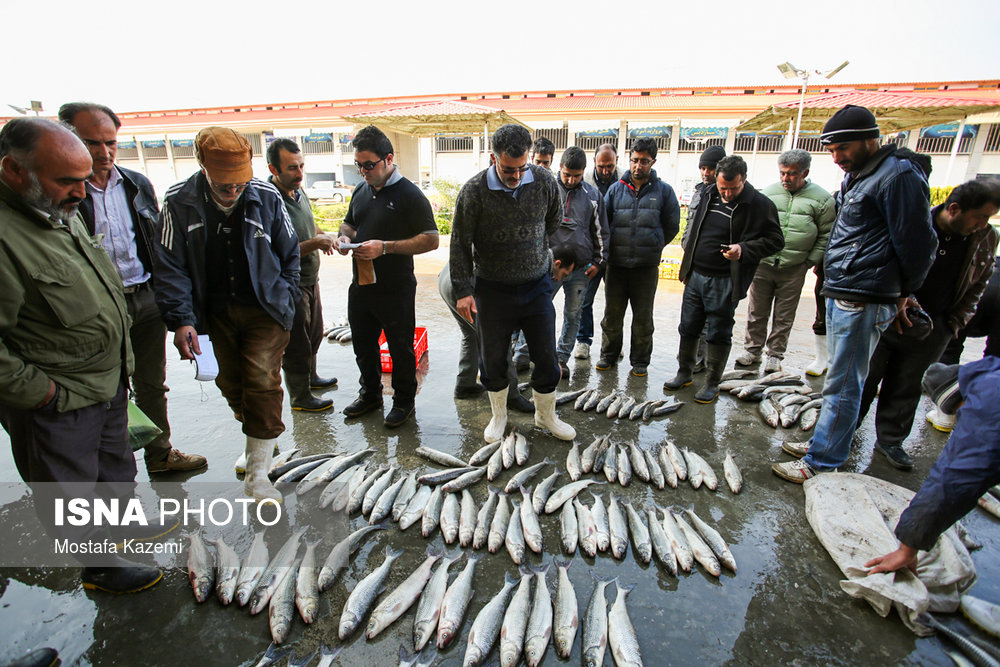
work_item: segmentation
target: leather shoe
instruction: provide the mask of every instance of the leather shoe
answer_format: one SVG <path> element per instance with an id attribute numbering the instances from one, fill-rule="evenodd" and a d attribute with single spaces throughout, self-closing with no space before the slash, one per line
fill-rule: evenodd
<path id="1" fill-rule="evenodd" d="M 414 406 L 401 406 L 394 404 L 392 408 L 385 417 L 384 424 L 387 428 L 397 428 L 403 424 L 414 414 L 415 410 Z"/>
<path id="2" fill-rule="evenodd" d="M 877 441 L 875 444 L 875 450 L 887 457 L 889 463 L 894 467 L 901 470 L 911 470 L 914 466 L 913 462 L 911 458 L 900 445 L 885 445 Z"/>
<path id="3" fill-rule="evenodd" d="M 195 454 L 187 454 L 171 448 L 164 460 L 156 462 L 146 462 L 147 473 L 176 472 L 182 472 L 196 470 L 207 466 L 207 459 L 203 456 Z"/>
<path id="4" fill-rule="evenodd" d="M 520 392 L 515 390 L 508 392 L 507 401 L 507 405 L 508 409 L 527 414 L 532 414 L 536 411 L 534 405 L 523 396 Z"/>
<path id="5" fill-rule="evenodd" d="M 82 572 L 81 577 L 83 588 L 90 590 L 99 590 L 118 594 L 138 592 L 150 588 L 161 580 L 163 575 L 159 569 L 123 559 L 119 559 L 118 565 L 114 567 L 85 567 Z"/>
<path id="6" fill-rule="evenodd" d="M 314 375 L 310 379 L 309 386 L 310 384 L 310 389 L 327 389 L 336 386 L 338 382 L 337 378 L 324 378 Z"/>
<path id="7" fill-rule="evenodd" d="M 383 401 L 380 399 L 374 400 L 368 399 L 360 395 L 358 398 L 346 407 L 343 411 L 346 417 L 351 418 L 359 417 L 369 412 L 383 407 Z"/>
<path id="8" fill-rule="evenodd" d="M 480 396 L 486 389 L 482 384 L 476 383 L 475 385 L 468 387 L 462 387 L 456 386 L 454 393 L 454 397 L 457 399 L 466 399 Z"/>

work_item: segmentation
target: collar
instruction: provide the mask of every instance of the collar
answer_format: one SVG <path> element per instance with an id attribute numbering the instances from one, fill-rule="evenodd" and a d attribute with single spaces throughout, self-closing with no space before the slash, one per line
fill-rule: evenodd
<path id="1" fill-rule="evenodd" d="M 398 165 L 394 164 L 392 172 L 383 186 L 383 188 L 391 186 L 403 179 L 403 177 L 399 169 Z"/>
<path id="2" fill-rule="evenodd" d="M 528 169 L 523 175 L 521 180 L 516 188 L 512 189 L 505 186 L 500 179 L 497 173 L 495 164 L 487 168 L 487 184 L 490 190 L 503 191 L 512 193 L 517 189 L 524 185 L 534 182 L 534 177 L 530 163 Z"/>
<path id="3" fill-rule="evenodd" d="M 594 182 L 604 185 L 610 185 L 619 180 L 619 175 L 617 167 L 615 169 L 611 177 L 606 180 L 601 178 L 595 167 L 592 170 L 592 174 Z"/>
<path id="4" fill-rule="evenodd" d="M 301 188 L 293 190 L 293 196 L 289 196 L 275 183 L 273 174 L 267 178 L 267 182 L 274 186 L 275 189 L 280 193 L 282 197 L 296 203 L 299 201 L 303 193 Z"/>
<path id="5" fill-rule="evenodd" d="M 103 189 L 96 186 L 89 181 L 90 180 L 85 181 L 85 187 L 88 192 L 109 192 L 119 185 L 123 183 L 124 180 L 116 165 L 113 165 L 107 185 Z"/>

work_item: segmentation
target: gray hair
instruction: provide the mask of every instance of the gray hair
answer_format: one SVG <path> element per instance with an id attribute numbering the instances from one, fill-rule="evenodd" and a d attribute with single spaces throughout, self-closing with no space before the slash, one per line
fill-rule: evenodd
<path id="1" fill-rule="evenodd" d="M 63 124 L 47 118 L 15 118 L 7 122 L 0 131 L 0 159 L 9 155 L 26 167 L 33 168 L 33 155 L 39 139 L 46 133 L 57 133 L 66 132 L 75 135 L 74 131 Z"/>
<path id="2" fill-rule="evenodd" d="M 779 166 L 796 167 L 803 171 L 808 170 L 811 165 L 811 156 L 809 152 L 801 149 L 793 149 L 784 152 L 779 156 L 778 161 Z"/>

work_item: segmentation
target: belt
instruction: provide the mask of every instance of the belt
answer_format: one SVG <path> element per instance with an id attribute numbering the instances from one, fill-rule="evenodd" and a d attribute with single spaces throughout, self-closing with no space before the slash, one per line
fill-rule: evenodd
<path id="1" fill-rule="evenodd" d="M 135 293 L 149 287 L 149 281 L 147 281 L 142 283 L 123 287 L 123 292 L 126 294 L 130 294 Z"/>

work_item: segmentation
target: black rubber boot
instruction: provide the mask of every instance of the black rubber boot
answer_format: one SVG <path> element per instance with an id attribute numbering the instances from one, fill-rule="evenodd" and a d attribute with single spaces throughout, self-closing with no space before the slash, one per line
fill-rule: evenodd
<path id="1" fill-rule="evenodd" d="M 729 357 L 731 345 L 717 345 L 709 343 L 706 358 L 706 364 L 707 368 L 705 385 L 694 395 L 695 402 L 706 404 L 713 402 L 719 394 L 719 385 Z"/>
<path id="2" fill-rule="evenodd" d="M 82 572 L 81 577 L 83 588 L 90 590 L 98 590 L 118 594 L 138 592 L 149 588 L 159 582 L 162 577 L 162 573 L 159 569 L 119 558 L 115 567 L 85 567 Z"/>
<path id="3" fill-rule="evenodd" d="M 518 391 L 516 383 L 512 382 L 509 388 L 507 399 L 507 405 L 508 409 L 527 414 L 532 414 L 536 411 L 534 405 L 529 401 Z"/>
<path id="4" fill-rule="evenodd" d="M 322 378 L 313 373 L 309 383 L 310 389 L 328 389 L 337 385 L 338 381 L 336 377 L 328 378 Z"/>
<path id="5" fill-rule="evenodd" d="M 674 378 L 664 383 L 664 390 L 669 390 L 673 391 L 688 386 L 692 383 L 692 376 L 695 363 L 699 339 L 695 337 L 681 337 L 677 356 L 678 364 L 678 371 Z"/>
<path id="6" fill-rule="evenodd" d="M 34 650 L 10 663 L 5 663 L 2 667 L 54 667 L 60 663 L 58 652 L 55 649 L 46 647 Z"/>
<path id="7" fill-rule="evenodd" d="M 312 394 L 309 385 L 308 375 L 290 374 L 285 372 L 285 383 L 289 396 L 291 408 L 294 410 L 315 412 L 329 409 L 333 407 L 333 401 L 329 399 L 320 399 Z"/>

